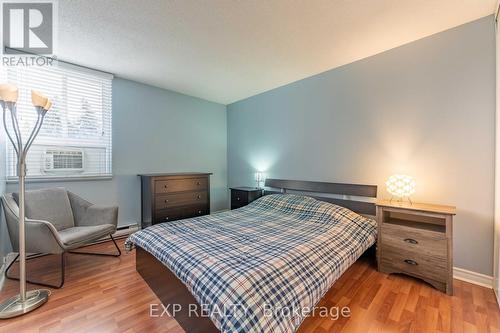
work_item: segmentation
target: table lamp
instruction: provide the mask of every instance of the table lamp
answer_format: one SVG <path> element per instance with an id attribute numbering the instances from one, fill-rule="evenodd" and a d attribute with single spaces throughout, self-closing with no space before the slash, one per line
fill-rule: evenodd
<path id="1" fill-rule="evenodd" d="M 259 189 L 261 188 L 261 183 L 263 183 L 264 179 L 264 174 L 261 172 L 256 172 L 255 175 L 255 179 L 258 190 Z"/>
<path id="2" fill-rule="evenodd" d="M 410 196 L 415 193 L 416 183 L 413 178 L 407 175 L 396 174 L 389 177 L 387 181 L 386 180 L 387 191 L 392 195 L 391 200 L 395 197 L 401 202 L 406 196 L 411 205 L 412 202 Z"/>

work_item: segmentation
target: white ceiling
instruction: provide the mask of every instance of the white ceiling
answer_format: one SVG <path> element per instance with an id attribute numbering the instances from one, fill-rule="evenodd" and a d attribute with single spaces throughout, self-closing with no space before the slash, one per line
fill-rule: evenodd
<path id="1" fill-rule="evenodd" d="M 90 67 L 107 71 L 122 77 L 221 103 L 227 104 L 398 46 L 494 13 L 495 0 L 242 0 L 60 0 L 59 4 L 58 53 L 59 58 Z"/>

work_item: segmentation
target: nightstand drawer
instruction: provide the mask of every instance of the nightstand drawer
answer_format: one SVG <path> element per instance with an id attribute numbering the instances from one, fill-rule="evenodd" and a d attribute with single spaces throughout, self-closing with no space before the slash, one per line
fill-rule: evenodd
<path id="1" fill-rule="evenodd" d="M 443 260 L 447 260 L 447 240 L 445 234 L 440 232 L 430 230 L 422 228 L 412 227 L 402 225 L 387 223 L 383 223 L 381 227 L 382 234 L 380 239 L 381 247 L 385 245 L 406 251 L 415 252 L 423 255 L 427 255 L 439 258 Z"/>
<path id="2" fill-rule="evenodd" d="M 414 250 L 410 251 L 388 245 L 381 245 L 381 262 L 380 262 L 383 271 L 400 271 L 417 277 L 430 279 L 438 281 L 446 281 L 448 273 L 447 262 L 446 257 L 427 255 Z"/>
<path id="3" fill-rule="evenodd" d="M 246 206 L 247 204 L 243 202 L 239 202 L 237 203 L 231 203 L 231 207 L 232 211 L 234 209 L 236 209 Z"/>
<path id="4" fill-rule="evenodd" d="M 231 193 L 231 203 L 235 205 L 240 205 L 238 204 L 245 205 L 248 203 L 248 192 L 244 191 L 232 190 Z"/>

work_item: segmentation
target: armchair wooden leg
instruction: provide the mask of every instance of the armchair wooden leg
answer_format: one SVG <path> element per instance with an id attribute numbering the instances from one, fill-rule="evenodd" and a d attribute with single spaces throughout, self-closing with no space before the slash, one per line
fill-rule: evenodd
<path id="1" fill-rule="evenodd" d="M 111 234 L 109 236 L 113 242 L 118 253 L 113 254 L 111 253 L 98 253 L 88 252 L 72 251 L 68 251 L 69 253 L 76 254 L 92 255 L 105 256 L 119 257 L 121 255 L 121 251 L 119 247 L 114 239 Z M 86 245 L 89 246 L 91 245 Z"/>
<path id="2" fill-rule="evenodd" d="M 64 253 L 65 252 L 61 253 L 61 263 L 60 278 L 60 282 L 58 285 L 54 285 L 36 281 L 27 280 L 28 283 L 37 285 L 56 289 L 60 289 L 64 284 L 65 280 L 65 258 Z M 13 264 L 16 262 L 19 257 L 19 253 L 11 262 L 7 267 L 5 271 L 5 277 L 8 279 L 19 281 L 19 278 L 9 276 L 8 273 Z M 33 257 L 34 256 L 29 256 L 25 259 L 29 260 L 37 258 L 39 256 Z"/>

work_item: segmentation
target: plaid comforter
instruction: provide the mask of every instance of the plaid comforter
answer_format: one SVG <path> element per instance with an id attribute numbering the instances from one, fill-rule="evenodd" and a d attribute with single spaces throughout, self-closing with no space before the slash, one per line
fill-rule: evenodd
<path id="1" fill-rule="evenodd" d="M 154 225 L 131 235 L 125 245 L 129 249 L 135 244 L 149 252 L 170 269 L 187 287 L 201 305 L 207 307 L 211 319 L 222 332 L 295 332 L 304 318 L 304 314 L 296 309 L 312 309 L 340 276 L 376 240 L 376 222 L 361 216 L 345 208 L 304 196 L 285 194 L 266 195 L 241 209 L 199 217 Z M 288 309 L 292 311 L 277 313 L 278 309 Z"/>

